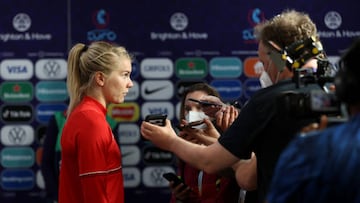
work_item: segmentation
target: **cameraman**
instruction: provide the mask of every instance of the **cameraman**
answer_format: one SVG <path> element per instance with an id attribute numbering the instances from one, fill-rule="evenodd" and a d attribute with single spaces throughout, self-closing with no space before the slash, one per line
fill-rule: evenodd
<path id="1" fill-rule="evenodd" d="M 310 84 L 299 87 L 292 79 L 294 73 L 291 67 L 285 68 L 286 64 L 279 51 L 301 40 L 309 39 L 317 34 L 317 30 L 315 25 L 307 14 L 293 10 L 285 10 L 285 11 L 269 20 L 264 22 L 256 27 L 259 44 L 258 49 L 258 54 L 260 59 L 264 65 L 266 71 L 261 78 L 263 85 L 268 87 L 257 91 L 247 103 L 242 108 L 237 118 L 224 134 L 214 144 L 207 146 L 196 145 L 177 137 L 175 132 L 171 127 L 169 119 L 165 127 L 160 127 L 144 121 L 141 126 L 141 134 L 160 148 L 173 152 L 184 161 L 192 165 L 209 173 L 215 173 L 238 162 L 240 160 L 250 159 L 251 153 L 254 152 L 256 156 L 256 164 L 251 164 L 252 171 L 257 177 L 258 202 L 264 202 L 272 177 L 274 168 L 280 154 L 297 132 L 303 127 L 314 122 L 316 118 L 285 117 L 278 109 L 277 99 L 284 91 L 309 92 L 314 89 L 321 89 L 319 85 L 315 84 Z M 297 68 L 306 67 L 316 69 L 317 64 L 316 59 L 312 58 Z M 218 132 L 214 130 L 209 129 L 209 132 Z M 247 181 L 256 181 L 256 178 Z M 243 183 L 246 184 L 251 185 L 251 183 Z"/>
<path id="2" fill-rule="evenodd" d="M 347 122 L 320 131 L 313 131 L 298 137 L 291 142 L 280 157 L 275 172 L 271 188 L 267 199 L 270 202 L 318 202 L 360 202 L 360 114 L 360 96 L 358 93 L 360 90 L 360 39 L 357 39 L 339 61 L 340 68 L 335 78 L 336 94 L 339 99 L 348 105 L 348 110 L 351 117 Z"/>

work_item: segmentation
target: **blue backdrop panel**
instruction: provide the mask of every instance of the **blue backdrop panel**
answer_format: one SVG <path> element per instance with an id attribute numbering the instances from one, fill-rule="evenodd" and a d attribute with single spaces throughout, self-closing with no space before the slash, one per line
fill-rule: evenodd
<path id="1" fill-rule="evenodd" d="M 45 65 L 40 67 L 39 64 L 44 63 L 50 59 L 52 61 L 65 62 L 68 47 L 67 42 L 68 38 L 67 7 L 66 1 L 44 1 L 2 0 L 0 8 L 1 17 L 0 22 L 1 98 L 0 104 L 2 113 L 0 126 L 1 132 L 0 154 L 1 158 L 0 171 L 0 202 L 8 203 L 17 202 L 43 202 L 44 190 L 44 184 L 39 166 L 41 159 L 43 136 L 48 118 L 51 112 L 65 108 L 64 98 L 68 98 L 66 94 L 60 99 L 48 95 L 44 96 L 40 89 L 47 90 L 38 85 L 41 80 L 54 80 L 61 81 L 60 85 L 47 83 L 54 88 L 59 87 L 64 88 L 64 77 L 52 78 L 44 73 Z M 60 63 L 59 69 L 66 70 L 66 63 Z M 55 67 L 48 63 L 47 67 Z"/>

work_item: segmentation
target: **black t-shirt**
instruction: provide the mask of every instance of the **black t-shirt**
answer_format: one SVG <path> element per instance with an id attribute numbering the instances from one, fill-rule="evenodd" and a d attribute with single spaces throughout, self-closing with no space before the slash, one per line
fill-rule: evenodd
<path id="1" fill-rule="evenodd" d="M 267 88 L 259 90 L 244 106 L 241 110 L 240 114 L 234 122 L 229 128 L 219 139 L 220 144 L 230 152 L 241 159 L 245 159 L 250 158 L 251 152 L 254 151 L 257 157 L 257 174 L 259 202 L 263 202 L 269 186 L 278 157 L 282 151 L 301 128 L 316 120 L 314 117 L 301 117 L 290 115 L 284 113 L 284 106 L 280 105 L 278 98 L 282 93 L 290 91 L 307 93 L 314 89 L 320 89 L 319 84 L 310 84 L 300 88 L 297 88 L 295 83 L 290 80 L 284 80 Z"/>

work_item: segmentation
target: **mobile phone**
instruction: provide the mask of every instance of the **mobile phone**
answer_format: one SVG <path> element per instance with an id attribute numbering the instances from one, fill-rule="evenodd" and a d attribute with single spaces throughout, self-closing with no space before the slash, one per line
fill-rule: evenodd
<path id="1" fill-rule="evenodd" d="M 150 114 L 145 117 L 145 121 L 146 121 L 159 126 L 165 126 L 166 122 L 167 115 L 165 114 Z"/>
<path id="2" fill-rule="evenodd" d="M 182 130 L 186 128 L 191 128 L 195 126 L 200 125 L 204 123 L 204 120 L 199 120 L 197 121 L 191 122 L 185 125 L 179 125 L 177 126 L 179 130 Z"/>
<path id="3" fill-rule="evenodd" d="M 190 101 L 192 101 L 198 103 L 202 106 L 206 107 L 211 106 L 213 106 L 218 107 L 222 105 L 219 104 L 206 101 L 202 101 L 191 98 L 187 99 Z"/>
<path id="4" fill-rule="evenodd" d="M 173 182 L 173 186 L 175 187 L 182 183 L 183 185 L 184 190 L 187 186 L 183 180 L 178 177 L 175 173 L 169 172 L 168 173 L 164 173 L 162 176 L 167 180 L 170 182 L 171 181 Z"/>

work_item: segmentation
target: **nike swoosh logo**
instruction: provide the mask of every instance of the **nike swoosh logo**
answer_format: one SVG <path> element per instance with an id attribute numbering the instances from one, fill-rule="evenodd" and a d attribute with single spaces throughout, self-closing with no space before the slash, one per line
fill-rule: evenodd
<path id="1" fill-rule="evenodd" d="M 123 153 L 122 154 L 123 159 L 124 158 L 134 153 L 130 151 L 131 152 Z"/>
<path id="2" fill-rule="evenodd" d="M 145 94 L 152 94 L 156 92 L 160 91 L 168 87 L 166 86 L 161 86 L 163 87 L 159 87 L 154 89 L 148 89 L 148 87 L 145 88 Z"/>

